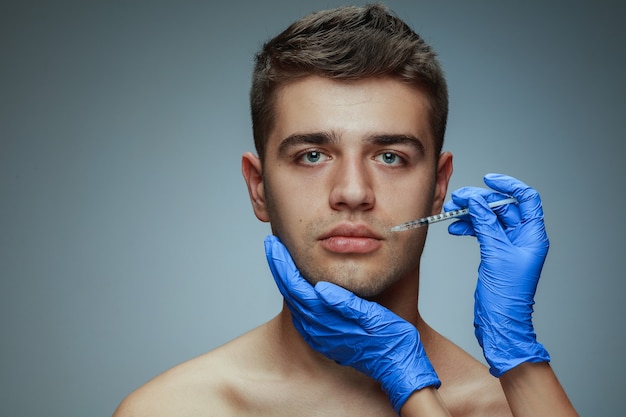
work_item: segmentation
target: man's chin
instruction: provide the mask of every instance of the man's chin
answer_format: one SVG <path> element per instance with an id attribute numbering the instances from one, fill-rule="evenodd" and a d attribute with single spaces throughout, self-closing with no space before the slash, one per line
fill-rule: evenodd
<path id="1" fill-rule="evenodd" d="M 389 264 L 389 261 L 377 259 L 376 261 L 369 260 L 365 263 L 363 259 L 349 260 L 344 259 L 339 262 L 333 260 L 329 260 L 313 262 L 303 262 L 300 271 L 303 277 L 313 286 L 318 282 L 324 281 L 332 283 L 345 289 L 364 299 L 371 300 L 383 295 L 387 289 L 391 287 L 403 276 L 405 271 L 393 267 L 393 265 L 398 265 L 398 262 L 391 262 L 392 267 L 385 269 L 379 268 L 381 263 Z M 319 265 L 324 265 L 324 267 L 316 267 Z"/>

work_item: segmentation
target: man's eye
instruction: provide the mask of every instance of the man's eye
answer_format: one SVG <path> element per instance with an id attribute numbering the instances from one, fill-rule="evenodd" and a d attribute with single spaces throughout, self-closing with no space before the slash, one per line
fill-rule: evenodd
<path id="1" fill-rule="evenodd" d="M 308 165 L 313 165 L 321 162 L 326 160 L 327 158 L 322 152 L 316 151 L 307 151 L 299 156 L 298 158 L 301 163 Z"/>
<path id="2" fill-rule="evenodd" d="M 377 155 L 376 159 L 383 163 L 387 165 L 394 165 L 394 166 L 402 164 L 405 161 L 399 156 L 393 152 L 384 152 L 378 155 Z"/>

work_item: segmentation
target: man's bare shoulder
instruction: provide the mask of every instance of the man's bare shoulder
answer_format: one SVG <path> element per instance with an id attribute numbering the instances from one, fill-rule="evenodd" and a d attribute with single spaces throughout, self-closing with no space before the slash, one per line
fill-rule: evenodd
<path id="1" fill-rule="evenodd" d="M 257 345 L 263 343 L 263 325 L 207 353 L 175 366 L 151 380 L 124 399 L 115 412 L 114 417 L 138 417 L 145 416 L 156 417 L 161 416 L 184 415 L 190 417 L 212 415 L 236 415 L 239 393 L 242 379 L 261 372 L 258 358 L 255 353 L 263 349 Z"/>

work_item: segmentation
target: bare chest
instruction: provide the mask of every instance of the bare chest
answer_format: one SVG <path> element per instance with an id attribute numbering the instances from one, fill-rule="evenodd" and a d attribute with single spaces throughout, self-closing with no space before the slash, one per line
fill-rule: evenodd
<path id="1" fill-rule="evenodd" d="M 240 393 L 236 406 L 238 416 L 260 416 L 319 417 L 351 416 L 358 417 L 397 417 L 386 396 L 382 391 L 363 392 L 350 388 L 329 385 L 309 383 L 295 380 L 287 383 L 283 382 L 265 383 L 254 387 L 250 386 L 244 387 L 245 391 Z"/>

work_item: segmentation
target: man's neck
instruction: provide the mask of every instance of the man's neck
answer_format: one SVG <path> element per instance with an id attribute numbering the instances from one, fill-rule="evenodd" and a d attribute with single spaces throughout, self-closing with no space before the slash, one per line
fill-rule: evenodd
<path id="1" fill-rule="evenodd" d="M 294 365 L 298 364 L 306 369 L 310 369 L 317 372 L 322 369 L 326 372 L 337 372 L 336 376 L 360 379 L 364 376 L 350 368 L 341 367 L 321 354 L 313 350 L 297 331 L 293 324 L 291 314 L 287 306 L 283 304 L 282 312 L 271 322 L 272 330 L 276 336 L 273 340 L 280 346 L 276 346 L 277 352 L 287 358 L 288 362 Z M 405 279 L 399 281 L 383 293 L 371 300 L 389 309 L 399 316 L 417 327 L 422 327 L 427 335 L 430 329 L 421 319 L 418 310 L 418 280 L 415 276 L 411 279 Z"/>
<path id="2" fill-rule="evenodd" d="M 274 348 L 276 354 L 281 355 L 282 359 L 281 363 L 285 364 L 285 371 L 288 372 L 292 369 L 297 368 L 300 374 L 307 373 L 311 379 L 320 381 L 324 379 L 343 380 L 351 384 L 362 385 L 366 390 L 368 386 L 372 389 L 380 390 L 378 384 L 374 381 L 352 368 L 339 365 L 313 349 L 308 344 L 293 325 L 291 313 L 284 303 L 283 310 L 269 324 L 271 332 L 275 335 L 272 339 L 276 344 Z"/>
<path id="3" fill-rule="evenodd" d="M 417 326 L 419 320 L 418 305 L 419 281 L 419 276 L 408 276 L 397 282 L 386 290 L 381 294 L 371 300 L 385 307 L 412 324 Z"/>

